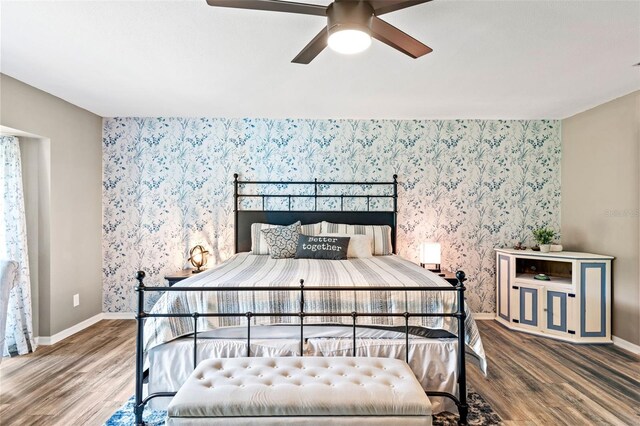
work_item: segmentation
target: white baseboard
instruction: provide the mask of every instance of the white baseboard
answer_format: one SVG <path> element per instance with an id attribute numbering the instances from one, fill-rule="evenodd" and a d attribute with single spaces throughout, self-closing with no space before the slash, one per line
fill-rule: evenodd
<path id="1" fill-rule="evenodd" d="M 37 345 L 52 345 L 62 340 L 87 328 L 103 319 L 103 315 L 104 314 L 100 313 L 77 324 L 51 336 L 40 336 L 36 338 Z"/>
<path id="2" fill-rule="evenodd" d="M 107 312 L 98 314 L 71 327 L 68 328 L 52 336 L 40 336 L 35 338 L 37 345 L 52 345 L 60 341 L 89 327 L 102 320 L 135 319 L 135 314 L 131 312 Z"/>
<path id="3" fill-rule="evenodd" d="M 612 336 L 613 344 L 620 347 L 621 348 L 631 352 L 637 355 L 640 355 L 640 346 L 627 341 L 616 336 Z"/>
<path id="4" fill-rule="evenodd" d="M 108 320 L 115 320 L 128 319 L 132 320 L 135 319 L 135 313 L 133 312 L 107 312 L 103 313 L 103 319 Z"/>
<path id="5" fill-rule="evenodd" d="M 472 313 L 473 318 L 476 320 L 494 320 L 496 316 L 495 313 Z"/>

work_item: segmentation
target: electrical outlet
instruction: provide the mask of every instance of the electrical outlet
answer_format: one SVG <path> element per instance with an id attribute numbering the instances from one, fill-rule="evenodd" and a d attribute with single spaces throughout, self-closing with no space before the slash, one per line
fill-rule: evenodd
<path id="1" fill-rule="evenodd" d="M 73 297 L 73 306 L 75 307 L 79 306 L 80 303 L 79 298 L 79 294 L 74 294 Z"/>

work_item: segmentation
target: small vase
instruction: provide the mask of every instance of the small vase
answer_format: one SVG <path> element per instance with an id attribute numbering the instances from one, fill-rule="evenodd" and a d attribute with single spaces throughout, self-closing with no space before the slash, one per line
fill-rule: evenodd
<path id="1" fill-rule="evenodd" d="M 549 244 L 541 244 L 539 245 L 541 253 L 549 253 L 551 245 Z"/>

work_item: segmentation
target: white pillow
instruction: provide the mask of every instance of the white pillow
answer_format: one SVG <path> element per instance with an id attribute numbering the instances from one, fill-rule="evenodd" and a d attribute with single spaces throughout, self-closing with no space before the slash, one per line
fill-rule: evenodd
<path id="1" fill-rule="evenodd" d="M 325 234 L 330 233 L 334 233 L 347 234 L 348 236 L 357 235 L 369 235 L 373 240 L 373 255 L 392 255 L 391 227 L 387 225 L 359 225 L 337 224 L 322 221 L 321 233 Z"/>
<path id="2" fill-rule="evenodd" d="M 270 254 L 269 248 L 266 240 L 261 231 L 267 229 L 278 227 L 281 225 L 261 223 L 253 223 L 251 226 L 251 254 L 258 255 L 265 255 Z M 321 227 L 321 223 L 316 223 L 314 224 L 300 225 L 300 233 L 306 235 L 316 236 L 320 234 Z M 299 221 L 295 223 L 299 223 Z"/>
<path id="3" fill-rule="evenodd" d="M 350 237 L 347 253 L 347 258 L 369 258 L 373 256 L 372 249 L 373 251 L 373 238 L 368 235 L 345 234 L 335 233 L 321 233 L 320 236 L 346 237 Z"/>

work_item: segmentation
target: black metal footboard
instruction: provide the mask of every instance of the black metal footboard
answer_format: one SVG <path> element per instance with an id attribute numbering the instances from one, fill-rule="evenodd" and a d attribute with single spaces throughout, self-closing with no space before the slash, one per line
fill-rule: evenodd
<path id="1" fill-rule="evenodd" d="M 174 396 L 176 392 L 157 392 L 143 397 L 144 367 L 144 323 L 147 318 L 173 317 L 194 318 L 193 347 L 193 367 L 197 366 L 197 341 L 198 337 L 197 320 L 201 317 L 247 317 L 247 356 L 251 356 L 251 318 L 258 317 L 278 316 L 285 317 L 298 317 L 300 326 L 300 356 L 304 356 L 304 326 L 306 317 L 352 317 L 354 356 L 356 356 L 356 334 L 357 320 L 359 316 L 372 317 L 404 317 L 406 351 L 404 360 L 409 361 L 409 319 L 413 317 L 455 317 L 458 324 L 458 355 L 457 364 L 459 397 L 446 392 L 426 391 L 426 395 L 451 398 L 459 409 L 459 425 L 467 424 L 467 399 L 465 357 L 465 332 L 464 325 L 466 317 L 464 302 L 464 293 L 466 289 L 464 285 L 465 275 L 461 270 L 456 273 L 457 285 L 450 287 L 325 287 L 316 286 L 305 288 L 304 281 L 300 280 L 300 287 L 252 287 L 248 288 L 228 287 L 152 287 L 144 285 L 145 272 L 139 271 L 136 276 L 138 283 L 135 289 L 138 296 L 138 303 L 136 316 L 137 324 L 136 355 L 135 416 L 137 425 L 144 425 L 142 414 L 145 406 L 153 398 Z M 305 291 L 453 291 L 457 293 L 457 312 L 421 313 L 390 313 L 326 312 L 305 312 Z M 145 292 L 172 292 L 170 291 L 189 292 L 211 292 L 232 291 L 236 292 L 257 291 L 296 291 L 300 293 L 299 312 L 258 313 L 249 312 L 227 313 L 205 312 L 164 313 L 148 313 L 144 311 L 144 302 Z"/>

